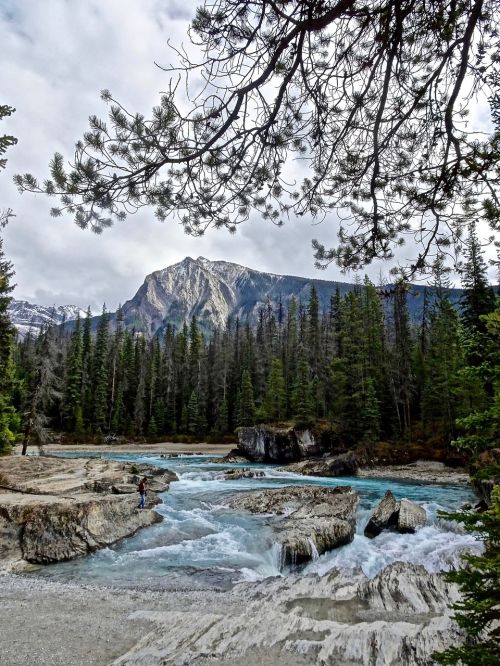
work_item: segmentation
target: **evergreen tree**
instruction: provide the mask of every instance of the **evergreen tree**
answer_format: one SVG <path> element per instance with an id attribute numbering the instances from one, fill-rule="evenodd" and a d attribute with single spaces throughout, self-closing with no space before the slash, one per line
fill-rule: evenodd
<path id="1" fill-rule="evenodd" d="M 275 358 L 272 362 L 271 369 L 268 377 L 265 397 L 259 412 L 264 421 L 272 421 L 284 418 L 286 411 L 286 397 L 285 382 L 283 374 L 283 366 L 280 358 Z"/>
<path id="2" fill-rule="evenodd" d="M 461 435 L 453 444 L 474 454 L 498 446 L 498 435 L 500 431 L 500 307 L 492 313 L 481 317 L 486 330 L 484 336 L 487 342 L 484 347 L 484 356 L 480 368 L 472 367 L 466 367 L 464 373 L 468 376 L 481 380 L 482 384 L 487 386 L 492 390 L 488 392 L 486 401 L 482 409 L 473 409 L 465 416 L 457 420 L 457 425 L 461 431 Z"/>
<path id="3" fill-rule="evenodd" d="M 238 421 L 238 426 L 253 426 L 255 422 L 255 406 L 253 388 L 250 372 L 248 370 L 244 370 L 242 375 L 241 388 L 239 398 Z"/>
<path id="4" fill-rule="evenodd" d="M 108 341 L 109 318 L 105 306 L 103 306 L 102 314 L 100 318 L 97 330 L 93 360 L 92 376 L 94 389 L 93 394 L 93 409 L 92 424 L 94 432 L 101 433 L 108 429 L 108 379 L 109 375 L 108 360 Z"/>
<path id="5" fill-rule="evenodd" d="M 67 369 L 65 393 L 65 403 L 64 407 L 67 423 L 67 429 L 71 432 L 75 432 L 78 420 L 79 436 L 83 427 L 82 402 L 83 357 L 83 346 L 81 324 L 79 315 L 77 315 L 74 331 L 72 332 L 69 350 L 67 360 Z"/>
<path id="6" fill-rule="evenodd" d="M 90 307 L 88 307 L 85 320 L 83 325 L 82 344 L 82 406 L 84 423 L 91 429 L 92 427 L 93 387 L 92 364 L 93 345 L 92 344 L 92 317 Z"/>
<path id="7" fill-rule="evenodd" d="M 146 394 L 146 361 L 145 357 L 146 347 L 145 341 L 142 336 L 138 336 L 135 341 L 134 358 L 134 374 L 135 388 L 133 408 L 133 433 L 139 436 L 143 435 L 145 426 L 146 416 L 146 406 L 145 402 Z"/>
<path id="8" fill-rule="evenodd" d="M 476 225 L 473 221 L 469 226 L 467 242 L 465 244 L 465 263 L 463 267 L 462 284 L 465 289 L 465 293 L 462 299 L 462 315 L 466 325 L 481 332 L 485 332 L 485 326 L 481 317 L 492 312 L 495 307 L 495 297 L 494 292 L 487 279 L 486 267 L 480 242 L 476 230 Z"/>
<path id="9" fill-rule="evenodd" d="M 462 338 L 458 315 L 447 297 L 448 281 L 440 256 L 434 264 L 434 273 L 435 301 L 430 310 L 428 331 L 424 361 L 425 377 L 422 393 L 422 404 L 421 411 L 426 432 L 444 436 L 449 441 L 455 434 L 455 420 L 459 415 L 464 402 L 465 387 L 463 381 L 464 356 L 462 346 Z"/>
<path id="10" fill-rule="evenodd" d="M 57 334 L 54 329 L 50 328 L 41 333 L 33 345 L 33 350 L 29 360 L 27 390 L 23 408 L 23 430 L 22 455 L 26 455 L 28 447 L 33 442 L 41 446 L 47 441 L 47 427 L 50 420 L 49 416 L 51 409 L 61 396 L 61 379 L 54 373 L 57 360 Z"/>
<path id="11" fill-rule="evenodd" d="M 312 416 L 313 408 L 311 402 L 311 395 L 310 372 L 309 367 L 304 349 L 300 346 L 296 377 L 292 393 L 292 403 L 293 415 L 297 425 L 309 425 L 312 420 Z"/>
<path id="12" fill-rule="evenodd" d="M 307 311 L 307 335 L 308 357 L 309 366 L 313 377 L 317 376 L 319 367 L 320 357 L 320 335 L 319 312 L 319 301 L 317 291 L 314 285 L 311 286 L 310 296 Z"/>
<path id="13" fill-rule="evenodd" d="M 392 366 L 390 370 L 390 387 L 397 418 L 398 430 L 403 435 L 408 435 L 411 422 L 411 402 L 413 390 L 413 375 L 411 363 L 412 338 L 407 303 L 407 284 L 403 282 L 397 282 L 392 293 L 393 307 L 392 356 Z"/>
<path id="14" fill-rule="evenodd" d="M 13 389 L 14 371 L 12 360 L 12 352 L 15 335 L 15 331 L 10 321 L 7 310 L 9 304 L 11 300 L 10 294 L 14 288 L 10 281 L 14 274 L 12 263 L 6 260 L 3 250 L 3 240 L 0 236 L 0 456 L 10 451 L 10 447 L 14 443 L 17 420 L 16 412 L 13 407 L 11 397 Z"/>
<path id="15" fill-rule="evenodd" d="M 189 399 L 187 406 L 187 432 L 194 435 L 199 434 L 200 430 L 200 407 L 198 394 L 196 390 L 193 390 Z"/>
<path id="16" fill-rule="evenodd" d="M 366 380 L 365 393 L 363 401 L 363 407 L 361 415 L 361 420 L 363 429 L 362 438 L 363 443 L 374 444 L 379 440 L 380 430 L 380 416 L 379 401 L 377 397 L 373 380 L 370 378 Z"/>

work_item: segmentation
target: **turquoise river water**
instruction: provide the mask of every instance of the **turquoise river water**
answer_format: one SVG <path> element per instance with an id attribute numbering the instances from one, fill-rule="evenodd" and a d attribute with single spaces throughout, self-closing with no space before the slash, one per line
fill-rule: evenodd
<path id="1" fill-rule="evenodd" d="M 475 498 L 471 489 L 463 486 L 422 484 L 353 477 L 324 478 L 299 476 L 278 470 L 275 466 L 258 464 L 243 466 L 264 470 L 265 477 L 232 481 L 223 480 L 224 469 L 239 467 L 209 462 L 214 456 L 182 456 L 167 459 L 151 454 L 102 454 L 107 458 L 141 463 L 146 462 L 175 471 L 179 477 L 161 497 L 164 502 L 155 508 L 164 518 L 163 522 L 142 530 L 136 535 L 85 558 L 44 567 L 38 574 L 55 579 L 159 589 L 226 589 L 236 582 L 258 580 L 269 576 L 288 575 L 279 571 L 279 553 L 272 537 L 272 517 L 248 515 L 231 510 L 224 505 L 224 498 L 238 492 L 300 484 L 328 486 L 351 485 L 360 495 L 356 534 L 352 543 L 322 555 L 304 567 L 301 572 L 323 574 L 334 568 L 351 568 L 359 566 L 371 578 L 394 560 L 423 564 L 429 571 L 445 570 L 456 565 L 463 551 L 479 552 L 481 545 L 472 535 L 463 532 L 458 525 L 444 521 L 436 515 L 440 509 L 454 509 Z M 389 487 L 398 499 L 407 498 L 421 504 L 427 512 L 427 525 L 414 534 L 406 535 L 384 532 L 373 540 L 363 537 L 363 530 L 371 511 Z"/>

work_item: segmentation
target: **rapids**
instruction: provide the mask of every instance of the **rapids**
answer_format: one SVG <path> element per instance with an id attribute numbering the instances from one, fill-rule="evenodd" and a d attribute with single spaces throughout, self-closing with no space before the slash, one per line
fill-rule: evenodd
<path id="1" fill-rule="evenodd" d="M 463 551 L 480 552 L 481 544 L 471 535 L 463 532 L 458 525 L 444 521 L 437 515 L 440 509 L 457 509 L 462 503 L 473 501 L 475 496 L 470 488 L 462 486 L 418 484 L 376 479 L 349 477 L 325 478 L 301 476 L 277 470 L 276 466 L 259 464 L 251 465 L 220 464 L 208 461 L 214 456 L 181 456 L 174 458 L 163 458 L 153 454 L 102 454 L 110 459 L 149 463 L 175 471 L 179 477 L 161 497 L 164 502 L 156 507 L 165 520 L 117 544 L 84 558 L 45 567 L 36 573 L 54 579 L 153 589 L 228 589 L 236 582 L 258 580 L 271 576 L 288 575 L 279 568 L 279 550 L 272 542 L 272 517 L 248 515 L 229 509 L 224 505 L 224 498 L 237 492 L 296 484 L 316 484 L 325 486 L 350 485 L 360 493 L 356 535 L 352 543 L 317 557 L 302 569 L 302 573 L 324 574 L 333 568 L 347 569 L 359 566 L 368 577 L 373 577 L 388 564 L 398 561 L 422 564 L 431 572 L 449 569 L 457 564 Z M 426 509 L 428 524 L 416 533 L 407 535 L 385 532 L 371 540 L 363 536 L 364 527 L 373 508 L 390 487 L 397 499 L 407 498 L 420 504 Z M 263 477 L 230 481 L 224 480 L 223 470 L 237 467 L 252 467 L 265 471 Z M 67 452 L 65 456 L 82 456 Z"/>

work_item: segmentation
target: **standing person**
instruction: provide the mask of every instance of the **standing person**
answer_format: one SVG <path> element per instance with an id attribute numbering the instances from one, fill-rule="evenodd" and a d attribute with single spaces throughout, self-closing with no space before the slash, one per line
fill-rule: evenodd
<path id="1" fill-rule="evenodd" d="M 143 509 L 145 506 L 145 502 L 147 491 L 147 477 L 144 477 L 139 483 L 138 489 L 140 496 L 140 501 L 138 507 L 139 508 Z"/>

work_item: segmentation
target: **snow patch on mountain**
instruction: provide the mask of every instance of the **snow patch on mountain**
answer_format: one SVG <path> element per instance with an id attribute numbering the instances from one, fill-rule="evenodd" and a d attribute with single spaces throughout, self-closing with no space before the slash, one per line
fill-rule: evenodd
<path id="1" fill-rule="evenodd" d="M 75 305 L 54 306 L 50 307 L 33 304 L 23 300 L 12 300 L 7 308 L 9 316 L 20 337 L 24 337 L 30 332 L 35 335 L 39 333 L 42 328 L 51 325 L 58 325 L 65 321 L 70 321 L 76 319 L 79 314 L 82 319 L 87 314 L 82 309 Z"/>

